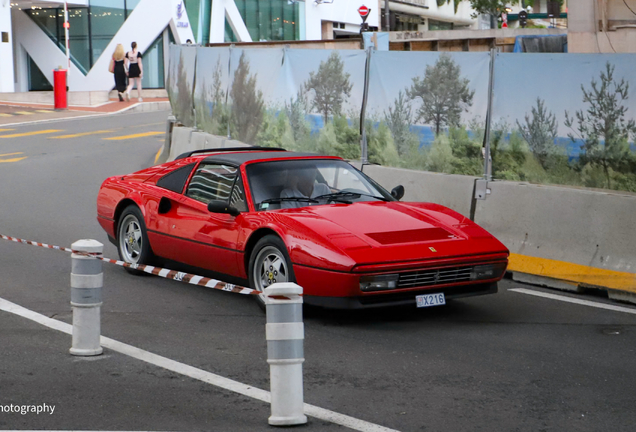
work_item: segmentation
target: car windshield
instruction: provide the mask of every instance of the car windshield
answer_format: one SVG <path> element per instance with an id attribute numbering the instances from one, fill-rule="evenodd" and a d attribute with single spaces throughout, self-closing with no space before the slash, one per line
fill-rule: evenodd
<path id="1" fill-rule="evenodd" d="M 292 208 L 339 203 L 349 204 L 364 201 L 391 201 L 395 200 L 389 193 L 375 182 L 343 160 L 298 159 L 292 160 L 265 162 L 248 165 L 246 170 L 254 205 L 257 211 Z"/>

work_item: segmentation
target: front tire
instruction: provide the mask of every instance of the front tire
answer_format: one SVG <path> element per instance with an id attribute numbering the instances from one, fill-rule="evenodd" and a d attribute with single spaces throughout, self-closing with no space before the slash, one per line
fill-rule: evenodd
<path id="1" fill-rule="evenodd" d="M 258 241 L 255 246 L 250 257 L 248 273 L 249 277 L 250 287 L 260 291 L 262 291 L 273 283 L 286 282 L 295 282 L 295 278 L 291 261 L 287 253 L 286 247 L 284 243 L 278 236 L 272 235 L 267 235 Z M 260 294 L 255 296 L 257 303 L 262 310 L 265 310 L 265 294 Z"/>
<path id="2" fill-rule="evenodd" d="M 124 210 L 120 218 L 117 231 L 117 243 L 120 259 L 125 262 L 132 264 L 150 264 L 154 256 L 151 250 L 142 213 L 138 207 L 131 205 Z M 125 270 L 132 274 L 144 274 L 144 272 L 125 267 Z"/>

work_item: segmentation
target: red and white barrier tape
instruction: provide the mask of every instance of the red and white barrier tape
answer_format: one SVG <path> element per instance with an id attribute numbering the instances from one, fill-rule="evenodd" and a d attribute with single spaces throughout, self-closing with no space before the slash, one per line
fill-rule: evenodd
<path id="1" fill-rule="evenodd" d="M 77 251 L 68 248 L 11 237 L 0 234 L 1 239 L 24 244 L 67 252 L 92 257 L 96 259 L 120 266 L 137 270 L 160 277 L 190 284 L 239 294 L 256 295 L 261 294 L 261 291 L 228 283 L 221 281 L 192 274 L 180 272 L 164 268 L 141 264 L 133 264 L 122 261 L 109 259 L 104 257 L 100 254 L 94 254 Z"/>

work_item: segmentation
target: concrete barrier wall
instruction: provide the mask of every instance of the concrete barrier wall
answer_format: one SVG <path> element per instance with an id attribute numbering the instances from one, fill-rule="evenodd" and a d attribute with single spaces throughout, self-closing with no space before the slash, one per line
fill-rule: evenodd
<path id="1" fill-rule="evenodd" d="M 405 191 L 403 201 L 432 202 L 440 204 L 450 208 L 467 217 L 470 216 L 471 201 L 475 177 L 446 174 L 387 167 L 375 165 L 364 165 L 363 172 L 368 175 L 389 191 L 398 185 L 404 185 Z"/>
<path id="2" fill-rule="evenodd" d="M 498 237 L 513 253 L 529 257 L 546 258 L 594 268 L 636 274 L 636 230 L 632 227 L 636 214 L 636 195 L 627 193 L 597 191 L 560 187 L 499 181 L 489 183 L 492 192 L 485 201 L 477 201 L 475 221 Z"/>
<path id="3" fill-rule="evenodd" d="M 583 286 L 605 287 L 613 298 L 636 302 L 636 231 L 632 222 L 636 219 L 636 194 L 499 181 L 488 183 L 491 192 L 485 200 L 476 200 L 475 221 L 501 240 L 511 251 L 510 269 L 518 280 L 564 289 L 578 290 Z M 404 201 L 432 202 L 447 206 L 469 218 L 475 177 L 427 172 L 371 165 L 364 165 L 363 171 L 388 190 L 400 184 L 405 187 Z M 181 127 L 174 127 L 169 161 L 184 152 L 198 149 L 248 146 L 243 143 Z"/>

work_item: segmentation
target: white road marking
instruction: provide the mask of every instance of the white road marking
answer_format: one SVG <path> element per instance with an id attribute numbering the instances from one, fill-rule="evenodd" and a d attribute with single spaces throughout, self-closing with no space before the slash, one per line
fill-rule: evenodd
<path id="1" fill-rule="evenodd" d="M 100 340 L 101 346 L 134 358 L 191 378 L 196 379 L 239 394 L 259 400 L 266 403 L 270 403 L 270 392 L 247 385 L 173 360 L 109 338 L 101 336 Z M 389 428 L 308 404 L 304 404 L 304 414 L 363 432 L 399 432 Z M 28 319 L 55 330 L 72 335 L 72 325 L 45 316 L 8 301 L 0 297 L 0 310 L 14 314 Z"/>
<path id="2" fill-rule="evenodd" d="M 541 297 L 587 306 L 632 314 L 636 314 L 636 309 L 618 306 L 602 303 L 585 300 L 577 299 L 565 296 L 547 293 L 521 288 L 515 288 L 507 290 L 509 291 Z"/>

